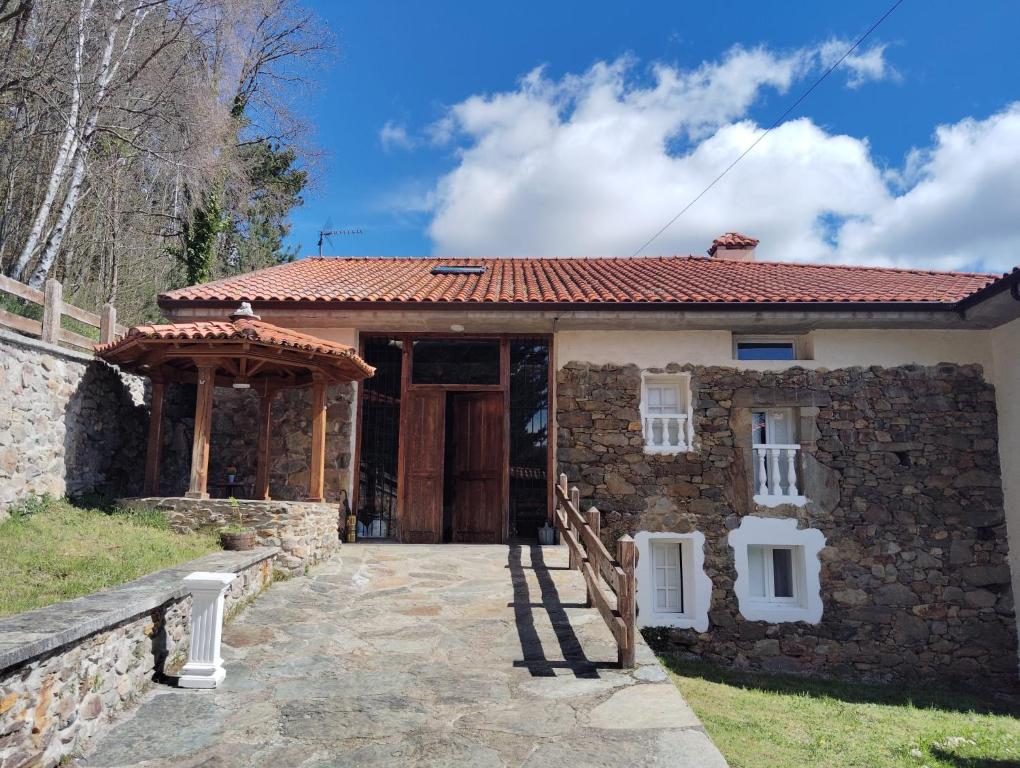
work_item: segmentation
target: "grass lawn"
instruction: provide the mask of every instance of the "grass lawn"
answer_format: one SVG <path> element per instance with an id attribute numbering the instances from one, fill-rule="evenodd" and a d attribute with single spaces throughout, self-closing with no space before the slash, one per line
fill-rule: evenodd
<path id="1" fill-rule="evenodd" d="M 722 669 L 665 655 L 660 657 L 677 685 L 732 768 L 802 768 L 809 765 L 827 768 L 1002 768 L 1020 766 L 1020 712 L 1016 703 L 944 690 L 806 680 L 802 678 Z"/>
<path id="2" fill-rule="evenodd" d="M 0 523 L 0 617 L 91 593 L 200 556 L 219 549 L 216 533 L 178 534 L 170 531 L 164 517 L 159 512 L 115 513 L 77 507 L 65 501 L 38 499 L 20 505 L 12 518 Z"/>

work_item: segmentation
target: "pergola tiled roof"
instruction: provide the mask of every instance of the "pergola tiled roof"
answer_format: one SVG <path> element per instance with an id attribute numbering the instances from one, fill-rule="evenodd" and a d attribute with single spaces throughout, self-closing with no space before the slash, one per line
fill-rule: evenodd
<path id="1" fill-rule="evenodd" d="M 363 361 L 351 347 L 262 322 L 246 304 L 225 321 L 133 326 L 122 339 L 96 347 L 96 355 L 126 370 L 149 376 L 153 385 L 144 487 L 146 495 L 158 494 L 164 385 L 166 381 L 193 382 L 198 385 L 190 481 L 187 496 L 207 499 L 209 447 L 214 388 L 220 386 L 254 390 L 259 396 L 257 463 L 254 498 L 269 499 L 269 440 L 272 398 L 280 388 L 311 387 L 312 441 L 308 501 L 323 501 L 326 421 L 326 387 L 331 384 L 363 380 L 373 375 L 375 369 Z"/>
<path id="2" fill-rule="evenodd" d="M 330 380 L 339 381 L 361 380 L 372 375 L 375 370 L 358 356 L 353 348 L 242 316 L 231 321 L 213 321 L 135 326 L 123 337 L 111 343 L 95 347 L 97 354 L 110 362 L 130 371 L 146 374 L 158 370 L 167 379 L 192 380 L 199 361 L 205 358 L 223 359 L 217 374 L 239 378 L 265 381 L 275 377 L 279 386 L 300 386 L 310 382 L 315 371 Z M 260 359 L 263 363 L 254 374 L 228 363 L 237 354 L 249 360 Z"/>
<path id="3" fill-rule="evenodd" d="M 343 305 L 491 306 L 522 309 L 558 305 L 586 308 L 634 305 L 684 308 L 701 305 L 751 307 L 793 305 L 923 305 L 948 308 L 997 278 L 987 274 L 852 266 L 738 261 L 708 257 L 676 256 L 639 258 L 501 258 L 311 257 L 252 273 L 168 292 L 159 297 L 163 307 L 232 305 L 241 300 L 264 304 L 299 302 L 310 306 Z M 436 274 L 437 267 L 476 266 L 478 274 Z"/>

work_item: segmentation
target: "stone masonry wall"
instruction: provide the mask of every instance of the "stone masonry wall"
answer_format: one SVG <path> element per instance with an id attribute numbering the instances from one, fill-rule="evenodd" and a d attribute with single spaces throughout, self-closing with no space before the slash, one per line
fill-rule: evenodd
<path id="1" fill-rule="evenodd" d="M 136 492 L 141 488 L 147 427 L 144 380 L 124 374 L 87 354 L 72 351 L 0 330 L 0 520 L 6 516 L 5 508 L 30 493 L 79 496 L 94 493 L 112 495 Z"/>
<path id="2" fill-rule="evenodd" d="M 883 679 L 920 676 L 960 678 L 979 684 L 1015 682 L 1017 670 L 1017 645 L 997 447 L 995 394 L 977 366 L 904 367 L 772 372 L 672 365 L 662 370 L 691 372 L 696 450 L 675 456 L 645 455 L 639 417 L 640 373 L 638 367 L 570 362 L 557 372 L 558 465 L 579 488 L 584 504 L 601 508 L 606 543 L 626 532 L 699 530 L 705 534 L 705 569 L 713 584 L 709 631 L 667 630 L 663 637 L 678 648 L 709 660 L 785 671 Z M 824 610 L 820 624 L 751 622 L 741 617 L 733 590 L 736 574 L 727 536 L 748 515 L 797 518 L 799 528 L 820 528 L 828 544 L 821 552 L 821 588 Z M 753 502 L 750 415 L 755 407 L 794 407 L 798 415 L 806 507 L 760 508 Z"/>
<path id="3" fill-rule="evenodd" d="M 270 495 L 275 499 L 299 500 L 307 495 L 308 472 L 311 459 L 311 419 L 310 392 L 306 389 L 281 390 L 274 398 L 270 447 Z M 256 466 L 258 396 L 255 392 L 217 388 L 214 399 L 210 450 L 209 481 L 214 484 L 226 481 L 228 467 L 236 467 L 238 480 L 253 485 Z M 180 495 L 187 489 L 190 472 L 191 443 L 194 425 L 195 387 L 191 385 L 174 385 L 167 388 L 164 410 L 164 438 L 160 490 L 167 495 Z M 350 487 L 353 386 L 344 383 L 327 389 L 327 426 L 325 496 L 330 501 L 337 501 L 339 489 Z M 211 493 L 222 493 L 212 486 Z"/>
<path id="4" fill-rule="evenodd" d="M 167 516 L 173 529 L 182 532 L 206 527 L 221 528 L 238 522 L 255 529 L 259 546 L 280 547 L 282 551 L 275 565 L 290 574 L 301 573 L 305 568 L 330 557 L 339 547 L 339 510 L 335 503 L 314 503 L 279 500 L 267 501 L 244 500 L 233 503 L 227 499 L 201 499 L 155 497 L 119 500 L 119 506 L 160 510 Z"/>
<path id="5" fill-rule="evenodd" d="M 110 724 L 118 715 L 131 708 L 149 683 L 186 660 L 190 634 L 191 596 L 170 600 L 141 615 L 120 622 L 7 669 L 0 669 L 0 768 L 21 768 L 26 765 L 47 768 L 60 764 L 82 742 Z M 264 559 L 240 571 L 225 595 L 227 612 L 264 590 L 272 580 L 272 558 Z"/>

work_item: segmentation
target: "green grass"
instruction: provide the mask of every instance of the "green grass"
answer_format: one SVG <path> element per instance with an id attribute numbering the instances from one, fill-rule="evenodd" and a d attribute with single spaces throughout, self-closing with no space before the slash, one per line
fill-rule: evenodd
<path id="1" fill-rule="evenodd" d="M 955 691 L 900 685 L 876 685 L 809 680 L 797 677 L 721 669 L 667 655 L 660 657 L 677 685 L 732 768 L 802 768 L 806 766 L 829 768 L 1000 768 L 1020 766 L 1020 712 L 1017 701 Z"/>
<path id="2" fill-rule="evenodd" d="M 12 510 L 13 517 L 0 524 L 0 617 L 91 593 L 206 554 L 219 548 L 216 532 L 181 534 L 170 531 L 165 518 L 159 511 L 114 512 L 76 507 L 68 502 L 36 498 L 27 499 Z"/>

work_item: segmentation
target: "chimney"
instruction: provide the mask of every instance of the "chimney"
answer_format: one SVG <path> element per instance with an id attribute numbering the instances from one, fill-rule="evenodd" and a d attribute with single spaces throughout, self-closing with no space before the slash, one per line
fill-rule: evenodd
<path id="1" fill-rule="evenodd" d="M 715 239 L 707 252 L 713 258 L 747 262 L 755 260 L 755 248 L 760 241 L 737 232 L 728 232 Z"/>

